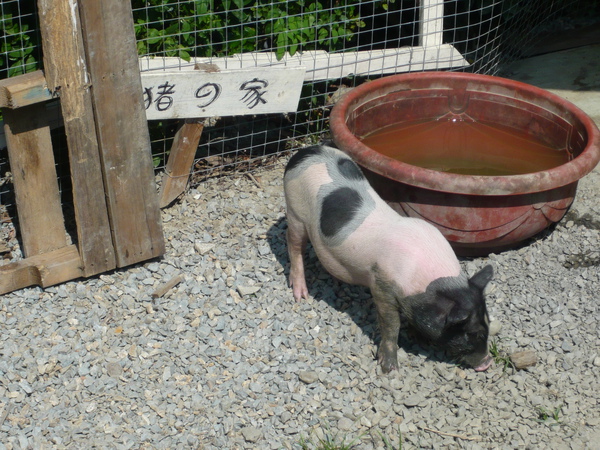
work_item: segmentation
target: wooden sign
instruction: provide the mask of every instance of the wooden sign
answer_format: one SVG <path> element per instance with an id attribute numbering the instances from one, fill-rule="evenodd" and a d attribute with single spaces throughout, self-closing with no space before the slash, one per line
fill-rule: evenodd
<path id="1" fill-rule="evenodd" d="M 204 65 L 209 63 L 213 66 L 226 68 L 232 70 L 254 68 L 254 70 L 284 68 L 288 70 L 298 67 L 306 68 L 304 80 L 310 82 L 321 80 L 332 80 L 355 75 L 365 76 L 370 75 L 375 76 L 415 71 L 449 69 L 469 66 L 469 62 L 450 43 L 427 46 L 418 46 L 350 52 L 329 53 L 321 50 L 298 52 L 293 55 L 287 53 L 279 60 L 274 52 L 251 52 L 216 58 L 192 58 L 189 62 L 176 57 L 143 57 L 139 60 L 143 78 L 145 71 L 163 70 L 192 71 L 195 65 Z"/>
<path id="2" fill-rule="evenodd" d="M 304 67 L 290 67 L 288 68 L 263 68 L 204 71 L 200 70 L 167 72 L 157 71 L 142 72 L 143 96 L 147 120 L 153 120 L 183 118 L 202 118 L 218 116 L 251 115 L 270 113 L 283 113 L 297 110 L 305 71 Z"/>

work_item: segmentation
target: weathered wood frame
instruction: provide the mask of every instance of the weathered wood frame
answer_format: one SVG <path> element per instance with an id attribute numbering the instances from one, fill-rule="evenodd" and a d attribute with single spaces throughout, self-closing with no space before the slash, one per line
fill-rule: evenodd
<path id="1" fill-rule="evenodd" d="M 150 150 L 150 142 L 144 110 L 130 3 L 117 0 L 38 0 L 45 70 L 0 81 L 0 106 L 3 110 L 6 138 L 14 184 L 17 209 L 25 259 L 0 267 L 0 294 L 32 285 L 48 286 L 84 276 L 89 276 L 156 257 L 164 253 L 165 247 Z M 56 97 L 60 98 L 69 156 L 77 230 L 77 246 L 67 244 L 45 102 Z"/>

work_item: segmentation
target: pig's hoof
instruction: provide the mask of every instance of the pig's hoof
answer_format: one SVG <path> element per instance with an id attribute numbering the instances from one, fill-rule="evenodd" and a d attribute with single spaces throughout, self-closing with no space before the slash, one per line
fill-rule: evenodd
<path id="1" fill-rule="evenodd" d="M 381 364 L 382 372 L 383 374 L 387 374 L 391 372 L 391 371 L 398 370 L 398 365 L 396 364 L 389 364 L 383 363 Z"/>
<path id="2" fill-rule="evenodd" d="M 391 354 L 384 352 L 380 352 L 378 358 L 383 373 L 386 374 L 394 370 L 398 370 L 398 364 L 396 351 Z"/>
<path id="3" fill-rule="evenodd" d="M 293 285 L 293 294 L 296 301 L 300 301 L 303 298 L 308 298 L 308 290 L 305 284 L 300 286 Z"/>
<path id="4" fill-rule="evenodd" d="M 392 371 L 397 370 L 398 370 L 398 366 L 397 362 L 395 363 L 391 362 L 385 362 L 385 361 L 381 363 L 382 372 L 385 374 L 387 374 Z"/>

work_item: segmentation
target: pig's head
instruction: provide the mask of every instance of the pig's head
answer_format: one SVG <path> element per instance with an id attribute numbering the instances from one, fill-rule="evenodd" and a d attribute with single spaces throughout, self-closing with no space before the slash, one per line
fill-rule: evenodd
<path id="1" fill-rule="evenodd" d="M 487 265 L 472 277 L 465 286 L 464 281 L 459 284 L 456 278 L 440 278 L 429 285 L 425 293 L 421 294 L 411 302 L 408 313 L 412 326 L 426 338 L 446 350 L 449 354 L 478 371 L 484 371 L 493 363 L 488 351 L 489 319 L 483 293 L 484 289 L 493 276 L 493 269 L 491 265 Z"/>

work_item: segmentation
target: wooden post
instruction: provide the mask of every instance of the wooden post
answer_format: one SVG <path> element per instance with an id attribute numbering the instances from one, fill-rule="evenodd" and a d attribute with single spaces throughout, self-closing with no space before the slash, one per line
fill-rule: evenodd
<path id="1" fill-rule="evenodd" d="M 160 199 L 160 207 L 164 208 L 174 201 L 177 197 L 183 193 L 187 185 L 196 152 L 204 125 L 196 119 L 187 119 L 177 132 L 172 143 L 171 150 L 162 180 Z"/>
<path id="2" fill-rule="evenodd" d="M 79 0 L 78 3 L 92 91 L 97 134 L 103 168 L 104 184 L 117 264 L 120 267 L 162 255 L 165 250 L 163 233 L 150 148 L 150 141 L 144 108 L 132 14 L 130 2 L 119 0 Z"/>
<path id="3" fill-rule="evenodd" d="M 444 8 L 444 4 L 443 0 L 424 0 L 419 3 L 419 11 L 420 15 L 419 26 L 419 45 L 423 47 L 431 47 L 433 48 L 442 46 L 443 42 L 443 30 Z"/>
<path id="4" fill-rule="evenodd" d="M 44 57 L 44 65 L 47 85 L 52 93 L 60 98 L 67 140 L 73 191 L 73 198 L 78 237 L 78 247 L 83 263 L 85 276 L 89 276 L 116 268 L 116 264 L 105 196 L 101 165 L 89 82 L 81 32 L 76 4 L 73 0 L 38 0 L 38 5 Z"/>
<path id="5" fill-rule="evenodd" d="M 184 192 L 188 182 L 197 149 L 204 126 L 200 119 L 186 119 L 175 135 L 162 179 L 159 204 L 160 208 L 166 207 Z M 212 65 L 204 65 L 203 67 L 206 72 L 218 72 L 219 68 Z M 195 65 L 195 70 L 201 70 L 200 65 Z"/>
<path id="6" fill-rule="evenodd" d="M 7 108 L 3 110 L 3 114 L 7 144 L 12 173 L 24 255 L 28 257 L 58 249 L 67 245 L 65 229 L 49 126 L 48 127 L 45 104 L 39 103 L 12 110 Z"/>

